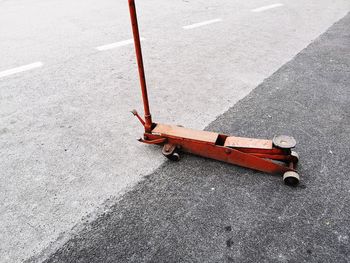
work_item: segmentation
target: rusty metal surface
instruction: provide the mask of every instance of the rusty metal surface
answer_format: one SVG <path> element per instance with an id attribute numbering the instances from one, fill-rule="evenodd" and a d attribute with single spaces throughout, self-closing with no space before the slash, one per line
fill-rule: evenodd
<path id="1" fill-rule="evenodd" d="M 168 143 L 172 145 L 176 145 L 183 151 L 200 156 L 217 160 L 237 165 L 256 170 L 274 174 L 282 174 L 287 171 L 295 171 L 294 167 L 291 167 L 282 163 L 277 163 L 270 159 L 265 159 L 268 155 L 262 155 L 244 152 L 239 150 L 217 145 L 213 141 L 209 143 L 205 141 L 187 138 L 180 136 L 174 136 L 182 133 L 183 132 L 188 135 L 188 130 L 195 132 L 193 135 L 198 139 L 197 131 L 192 130 L 176 126 L 164 125 L 160 125 L 158 131 L 167 131 L 168 135 L 158 133 L 147 134 L 148 140 L 155 140 L 159 138 L 166 138 Z M 278 150 L 279 154 L 272 154 L 276 152 L 276 148 L 269 150 L 262 150 L 267 152 L 271 151 L 273 159 L 284 161 L 290 158 L 290 152 Z M 175 132 L 169 136 L 169 127 L 174 127 L 176 131 L 181 131 L 179 132 Z M 259 149 L 251 149 L 255 151 Z M 208 132 L 214 134 L 216 133 Z"/>
<path id="2" fill-rule="evenodd" d="M 248 168 L 270 173 L 277 174 L 282 174 L 289 170 L 295 170 L 292 168 L 272 161 L 267 159 L 258 157 L 252 154 L 242 152 L 236 149 L 231 149 L 226 147 L 208 144 L 206 144 L 199 142 L 193 142 L 186 140 L 176 142 L 176 140 L 173 142 L 181 145 L 181 150 L 183 150 L 190 153 L 209 158 L 241 166 Z M 169 139 L 169 142 L 173 143 L 171 139 Z"/>
<path id="3" fill-rule="evenodd" d="M 218 133 L 205 131 L 200 131 L 181 127 L 173 125 L 159 124 L 157 124 L 155 128 L 152 130 L 152 134 L 164 136 L 169 136 L 182 138 L 210 143 L 215 144 L 216 141 L 218 137 Z"/>
<path id="4" fill-rule="evenodd" d="M 227 137 L 225 142 L 224 145 L 224 146 L 228 147 L 239 148 L 252 148 L 267 149 L 271 149 L 273 148 L 271 140 L 258 139 L 250 138 L 239 137 L 229 136 L 231 137 Z"/>
<path id="5" fill-rule="evenodd" d="M 239 150 L 246 153 L 257 154 L 263 154 L 280 155 L 284 155 L 292 153 L 290 149 L 282 149 L 274 147 L 272 149 L 268 149 L 250 148 L 239 148 Z"/>
<path id="6" fill-rule="evenodd" d="M 175 151 L 177 147 L 176 145 L 172 144 L 164 144 L 162 151 L 162 154 L 165 156 L 172 155 Z"/>

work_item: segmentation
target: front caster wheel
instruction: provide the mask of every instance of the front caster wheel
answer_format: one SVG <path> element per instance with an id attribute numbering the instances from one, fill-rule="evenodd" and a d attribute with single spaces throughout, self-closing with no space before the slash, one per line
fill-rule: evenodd
<path id="1" fill-rule="evenodd" d="M 173 161 L 178 161 L 180 160 L 180 156 L 178 152 L 177 146 L 172 144 L 165 144 L 162 150 L 162 154 L 170 160 Z"/>
<path id="2" fill-rule="evenodd" d="M 178 152 L 174 152 L 173 154 L 165 156 L 170 160 L 173 161 L 179 161 L 180 160 L 180 156 Z"/>
<path id="3" fill-rule="evenodd" d="M 284 184 L 288 185 L 289 186 L 296 186 L 298 185 L 300 181 L 300 177 L 299 174 L 293 171 L 288 171 L 284 173 L 283 178 Z"/>

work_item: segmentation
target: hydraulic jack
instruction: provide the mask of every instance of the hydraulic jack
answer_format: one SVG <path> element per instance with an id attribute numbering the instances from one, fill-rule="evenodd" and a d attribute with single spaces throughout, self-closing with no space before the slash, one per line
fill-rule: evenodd
<path id="1" fill-rule="evenodd" d="M 283 180 L 285 184 L 294 186 L 298 185 L 300 178 L 296 170 L 296 166 L 299 158 L 297 153 L 291 150 L 295 147 L 296 143 L 293 137 L 285 136 L 276 136 L 271 140 L 238 137 L 206 131 L 201 131 L 185 128 L 181 126 L 156 123 L 152 122 L 148 99 L 139 32 L 135 4 L 134 0 L 128 0 L 138 67 L 140 81 L 144 108 L 144 120 L 140 117 L 136 110 L 131 111 L 139 120 L 144 127 L 144 132 L 143 137 L 138 141 L 148 144 L 155 144 L 163 146 L 162 152 L 164 156 L 171 160 L 176 161 L 180 159 L 179 152 L 185 152 L 197 155 L 264 172 L 283 175 Z"/>

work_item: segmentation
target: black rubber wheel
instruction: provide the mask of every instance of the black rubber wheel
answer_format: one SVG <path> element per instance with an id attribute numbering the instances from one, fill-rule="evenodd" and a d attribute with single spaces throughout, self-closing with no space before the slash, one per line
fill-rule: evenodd
<path id="1" fill-rule="evenodd" d="M 173 154 L 165 156 L 170 160 L 173 161 L 179 161 L 180 160 L 180 156 L 178 152 L 174 152 Z"/>
<path id="2" fill-rule="evenodd" d="M 283 178 L 284 184 L 290 186 L 296 186 L 298 185 L 300 181 L 300 177 L 299 174 L 293 171 L 288 171 L 284 173 Z"/>

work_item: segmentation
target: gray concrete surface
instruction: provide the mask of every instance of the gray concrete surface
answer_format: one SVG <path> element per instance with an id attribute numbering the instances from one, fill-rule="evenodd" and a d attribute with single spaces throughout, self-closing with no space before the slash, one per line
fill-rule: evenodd
<path id="1" fill-rule="evenodd" d="M 250 94 L 209 125 L 206 129 L 231 134 L 267 138 L 277 134 L 290 134 L 298 139 L 297 149 L 301 157 L 299 171 L 302 176 L 302 184 L 295 188 L 283 185 L 280 177 L 256 172 L 207 159 L 186 155 L 180 163 L 167 162 L 128 193 L 110 211 L 85 227 L 83 231 L 75 236 L 45 262 L 258 262 L 350 262 L 350 184 L 349 180 L 350 164 L 350 88 L 350 13 L 313 43 L 261 84 Z"/>
<path id="2" fill-rule="evenodd" d="M 165 161 L 157 149 L 139 144 L 133 139 L 141 134 L 141 127 L 128 111 L 136 107 L 141 109 L 134 53 L 132 46 L 101 52 L 96 51 L 94 47 L 130 38 L 131 34 L 126 1 L 13 0 L 0 2 L 0 71 L 38 61 L 43 61 L 44 67 L 0 79 L 0 201 L 0 262 L 19 262 L 59 246 L 85 221 L 88 214 L 92 219 L 98 211 L 102 211 L 108 201 L 113 202 L 140 180 Z M 138 2 L 142 34 L 146 39 L 144 46 L 146 67 L 153 115 L 157 121 L 179 123 L 189 127 L 202 129 L 212 120 L 246 95 L 262 81 L 295 55 L 350 10 L 349 0 L 281 1 L 284 7 L 259 13 L 251 13 L 251 9 L 272 3 L 254 0 L 248 1 L 158 1 L 150 0 Z M 222 22 L 205 27 L 184 31 L 182 26 L 218 17 L 223 18 Z"/>

